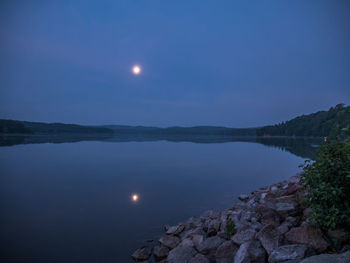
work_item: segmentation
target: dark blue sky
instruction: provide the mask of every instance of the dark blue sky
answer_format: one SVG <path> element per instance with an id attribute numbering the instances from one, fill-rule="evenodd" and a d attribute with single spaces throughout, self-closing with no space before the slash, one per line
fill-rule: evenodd
<path id="1" fill-rule="evenodd" d="M 199 124 L 244 127 L 275 123 L 302 114 L 324 109 L 341 102 L 350 105 L 350 1 L 306 1 L 202 1 L 129 0 L 125 1 L 26 1 L 2 0 L 0 6 L 0 117 L 24 120 L 89 124 L 132 124 L 167 126 L 176 125 L 190 126 Z M 136 63 L 142 65 L 143 73 L 138 76 L 131 75 L 131 67 Z"/>

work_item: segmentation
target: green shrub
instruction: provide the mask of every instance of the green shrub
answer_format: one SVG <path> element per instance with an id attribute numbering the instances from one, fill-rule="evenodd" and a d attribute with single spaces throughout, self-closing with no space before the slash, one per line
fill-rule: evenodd
<path id="1" fill-rule="evenodd" d="M 230 216 L 231 215 L 227 215 L 226 218 L 225 232 L 226 232 L 229 237 L 230 237 L 236 233 L 235 225 L 233 221 Z"/>
<path id="2" fill-rule="evenodd" d="M 343 141 L 334 141 L 323 144 L 317 154 L 315 161 L 307 160 L 303 167 L 304 172 L 302 180 L 308 191 L 307 202 L 312 210 L 310 216 L 311 222 L 323 228 L 329 228 L 333 229 L 339 227 L 349 228 L 350 224 L 350 139 Z"/>

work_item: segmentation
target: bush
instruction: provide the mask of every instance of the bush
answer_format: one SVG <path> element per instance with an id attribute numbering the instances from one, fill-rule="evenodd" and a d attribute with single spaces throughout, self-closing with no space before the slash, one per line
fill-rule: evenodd
<path id="1" fill-rule="evenodd" d="M 230 216 L 231 215 L 227 215 L 226 218 L 225 232 L 226 232 L 229 237 L 230 237 L 236 233 L 235 225 L 233 221 Z"/>
<path id="2" fill-rule="evenodd" d="M 308 203 L 312 211 L 310 215 L 311 222 L 323 228 L 335 228 L 342 227 L 349 228 L 350 224 L 350 139 L 343 141 L 337 141 L 325 143 L 318 152 L 315 161 L 307 160 L 303 167 L 304 172 L 302 180 L 308 191 Z"/>

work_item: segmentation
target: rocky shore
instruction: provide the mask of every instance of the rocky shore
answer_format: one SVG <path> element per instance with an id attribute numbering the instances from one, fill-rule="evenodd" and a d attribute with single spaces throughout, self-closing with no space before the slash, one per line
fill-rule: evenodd
<path id="1" fill-rule="evenodd" d="M 239 196 L 240 202 L 225 211 L 207 211 L 199 217 L 193 217 L 184 222 L 174 226 L 165 226 L 165 235 L 159 239 L 159 244 L 153 247 L 143 247 L 135 251 L 131 257 L 138 262 L 199 263 L 207 263 L 211 262 L 226 263 L 262 263 L 266 262 L 275 263 L 282 262 L 287 263 L 326 263 L 330 262 L 341 263 L 350 262 L 349 233 L 342 229 L 323 231 L 319 228 L 309 224 L 308 215 L 311 210 L 303 205 L 307 194 L 303 186 L 300 182 L 300 175 L 296 175 L 286 180 L 257 190 L 248 195 Z"/>

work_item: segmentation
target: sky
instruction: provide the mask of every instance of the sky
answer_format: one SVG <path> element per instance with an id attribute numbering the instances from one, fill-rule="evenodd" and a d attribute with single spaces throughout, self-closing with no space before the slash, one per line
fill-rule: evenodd
<path id="1" fill-rule="evenodd" d="M 85 0 L 67 1 L 1 0 L 0 5 L 0 118 L 34 121 L 88 124 L 123 124 L 127 125 L 174 126 L 214 125 L 232 127 L 252 127 L 281 122 L 299 115 L 327 109 L 339 103 L 350 105 L 350 1 L 342 0 L 247 1 L 217 0 L 166 1 L 162 0 L 92 1 Z M 136 76 L 130 71 L 135 64 L 141 65 L 142 73 Z"/>

